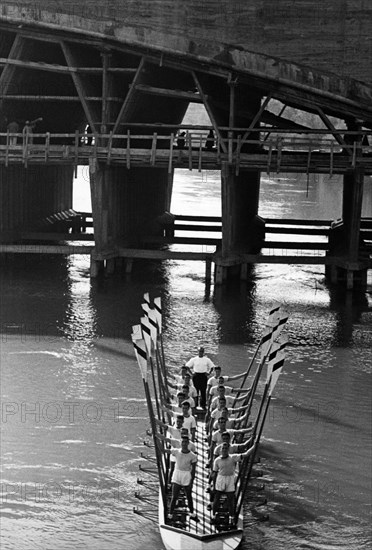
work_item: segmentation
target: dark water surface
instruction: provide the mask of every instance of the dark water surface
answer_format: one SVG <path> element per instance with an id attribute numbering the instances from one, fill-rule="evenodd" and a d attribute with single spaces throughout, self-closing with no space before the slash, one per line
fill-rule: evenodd
<path id="1" fill-rule="evenodd" d="M 163 298 L 165 351 L 170 369 L 179 366 L 203 342 L 210 357 L 232 375 L 245 369 L 254 350 L 269 308 L 277 301 L 284 304 L 290 315 L 286 330 L 290 341 L 287 363 L 277 384 L 260 449 L 262 477 L 255 484 L 266 484 L 263 492 L 250 491 L 246 508 L 243 550 L 332 549 L 371 549 L 371 461 L 372 279 L 365 294 L 349 293 L 327 288 L 321 266 L 255 266 L 249 283 L 211 290 L 210 296 L 205 294 L 203 263 L 193 262 L 137 262 L 131 282 L 120 275 L 98 282 L 90 282 L 88 257 L 37 257 L 8 258 L 0 268 L 2 425 L 2 495 L 1 550 L 65 550 L 69 549 L 116 550 L 162 549 L 156 524 L 132 513 L 133 506 L 141 506 L 135 496 L 140 465 L 148 421 L 141 381 L 130 343 L 131 324 L 137 324 L 144 291 Z M 306 193 L 307 182 L 290 177 L 279 182 L 265 179 L 262 188 L 262 215 L 337 218 L 340 211 L 339 183 L 312 178 Z M 177 173 L 172 212 L 220 214 L 218 173 Z M 266 496 L 268 505 L 257 510 L 270 516 L 267 522 L 256 521 L 250 512 L 253 505 Z M 372 182 L 368 181 L 365 210 L 370 208 Z"/>

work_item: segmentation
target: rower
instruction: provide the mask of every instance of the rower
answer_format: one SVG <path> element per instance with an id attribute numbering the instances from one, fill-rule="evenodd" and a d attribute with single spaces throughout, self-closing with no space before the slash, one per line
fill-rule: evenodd
<path id="1" fill-rule="evenodd" d="M 229 414 L 229 409 L 225 407 L 220 412 L 219 416 L 214 420 L 212 429 L 214 430 L 218 429 L 218 421 L 221 417 L 225 418 L 226 422 L 226 428 L 233 428 L 235 427 L 248 418 L 249 414 L 248 405 L 245 407 L 246 411 L 245 414 L 241 415 L 237 417 L 230 417 Z"/>
<path id="2" fill-rule="evenodd" d="M 226 419 L 222 417 L 218 421 L 219 428 L 212 433 L 211 439 L 211 443 L 209 451 L 209 460 L 211 460 L 214 454 L 214 450 L 216 446 L 222 442 L 222 434 L 227 431 L 231 436 L 235 436 L 239 434 L 244 434 L 248 433 L 252 431 L 252 427 L 245 428 L 239 429 L 226 429 Z"/>
<path id="3" fill-rule="evenodd" d="M 174 384 L 183 384 L 185 379 L 185 377 L 187 374 L 191 375 L 191 372 L 189 368 L 185 365 L 184 364 L 181 368 L 181 373 L 179 374 L 173 374 L 169 372 L 168 374 L 168 378 L 172 378 L 174 381 L 174 383 L 171 383 L 168 381 L 169 386 L 174 387 L 172 388 L 177 389 L 177 386 Z"/>
<path id="4" fill-rule="evenodd" d="M 182 438 L 185 437 L 189 438 L 188 429 L 180 427 L 178 430 L 179 433 L 172 432 L 174 435 L 170 434 L 170 437 L 167 437 L 162 434 L 157 433 L 156 437 L 169 445 L 174 449 L 180 449 L 181 447 Z M 172 454 L 170 457 L 170 469 L 167 478 L 171 480 L 174 470 L 176 461 L 174 456 Z M 194 443 L 189 440 L 188 449 L 192 452 L 196 454 L 196 447 Z M 183 416 L 182 418 L 182 424 L 183 422 Z M 166 449 L 163 450 L 166 451 Z"/>
<path id="5" fill-rule="evenodd" d="M 209 378 L 207 386 L 207 394 L 212 387 L 215 386 L 219 385 L 221 383 L 219 380 L 222 376 L 224 385 L 227 382 L 231 382 L 238 379 L 243 378 L 246 374 L 246 372 L 241 373 L 233 376 L 226 376 L 228 375 L 221 376 L 221 367 L 217 365 L 214 369 L 214 375 Z"/>
<path id="6" fill-rule="evenodd" d="M 226 494 L 230 518 L 232 522 L 233 520 L 235 512 L 235 471 L 236 465 L 244 458 L 249 456 L 255 450 L 255 443 L 243 453 L 229 454 L 229 443 L 223 442 L 221 449 L 221 455 L 214 460 L 212 476 L 212 483 L 215 495 L 212 508 L 214 515 L 212 522 L 216 524 L 217 515 L 222 494 Z"/>
<path id="7" fill-rule="evenodd" d="M 191 397 L 195 400 L 197 397 L 197 392 L 193 384 L 191 375 L 188 373 L 186 373 L 184 377 L 183 385 L 188 385 L 189 387 L 189 391 L 190 397 Z M 182 388 L 182 384 L 180 384 L 180 389 Z"/>
<path id="8" fill-rule="evenodd" d="M 196 427 L 196 421 L 194 416 L 190 414 L 190 403 L 186 401 L 182 401 L 182 405 L 183 427 L 188 429 L 190 437 L 193 442 L 195 441 Z M 176 413 L 164 407 L 163 409 L 169 414 L 174 417 L 178 416 Z"/>
<path id="9" fill-rule="evenodd" d="M 173 411 L 177 412 L 178 414 L 182 414 L 182 404 L 185 399 L 186 396 L 184 392 L 180 391 L 179 391 L 176 396 L 172 396 L 172 401 L 169 405 L 169 407 L 173 409 Z"/>
<path id="10" fill-rule="evenodd" d="M 196 454 L 189 450 L 189 437 L 182 437 L 181 444 L 181 449 L 165 450 L 175 457 L 175 468 L 172 477 L 172 495 L 168 517 L 169 521 L 173 519 L 173 514 L 179 494 L 182 488 L 185 492 L 190 512 L 190 519 L 198 521 L 197 515 L 194 511 L 192 496 L 192 487 L 195 476 L 197 458 Z"/>
<path id="11" fill-rule="evenodd" d="M 222 411 L 227 408 L 229 415 L 233 415 L 238 413 L 247 411 L 249 405 L 244 405 L 241 407 L 226 407 L 226 398 L 223 396 L 218 398 L 217 404 L 217 408 L 214 408 L 211 413 L 207 413 L 205 422 L 206 424 L 206 430 L 207 434 L 211 432 L 213 424 L 219 418 L 223 415 Z"/>
<path id="12" fill-rule="evenodd" d="M 189 402 L 190 404 L 191 409 L 191 413 L 194 414 L 195 405 L 195 401 L 193 397 L 191 397 L 189 393 L 191 387 L 186 384 L 185 383 L 182 387 L 182 392 L 184 395 L 184 402 Z"/>
<path id="13" fill-rule="evenodd" d="M 241 453 L 247 450 L 252 442 L 252 436 L 244 442 L 240 443 L 231 443 L 231 432 L 226 431 L 221 434 L 221 443 L 214 447 L 214 453 L 212 458 L 213 460 L 221 455 L 221 449 L 224 443 L 229 443 L 229 453 Z M 211 481 L 212 471 L 211 473 L 210 479 Z"/>
<path id="14" fill-rule="evenodd" d="M 233 389 L 231 393 L 235 393 L 246 392 L 238 397 L 234 397 L 231 395 L 226 395 L 226 391 L 225 386 L 219 384 L 218 388 L 218 392 L 216 396 L 212 399 L 210 407 L 210 412 L 217 407 L 218 403 L 218 399 L 222 396 L 226 398 L 226 407 L 232 407 L 235 402 L 244 400 L 248 397 L 251 388 Z"/>

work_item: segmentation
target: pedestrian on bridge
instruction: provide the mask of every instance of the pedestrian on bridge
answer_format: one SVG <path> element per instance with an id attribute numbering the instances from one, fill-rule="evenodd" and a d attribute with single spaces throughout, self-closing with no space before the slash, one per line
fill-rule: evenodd
<path id="1" fill-rule="evenodd" d="M 18 122 L 15 120 L 8 123 L 7 127 L 7 131 L 8 131 L 10 135 L 9 140 L 9 146 L 13 146 L 17 144 L 17 136 L 13 134 L 18 134 L 19 132 L 19 126 Z"/>

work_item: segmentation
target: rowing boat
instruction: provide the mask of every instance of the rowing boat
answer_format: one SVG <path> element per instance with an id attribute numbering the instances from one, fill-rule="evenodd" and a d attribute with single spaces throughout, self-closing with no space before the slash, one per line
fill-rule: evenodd
<path id="1" fill-rule="evenodd" d="M 284 349 L 286 342 L 279 342 L 278 337 L 288 317 L 279 306 L 273 307 L 269 314 L 262 336 L 247 370 L 242 386 L 249 374 L 251 387 L 246 403 L 249 413 L 255 397 L 260 406 L 252 423 L 253 452 L 242 460 L 236 477 L 235 504 L 235 514 L 232 519 L 228 513 L 226 503 L 222 497 L 220 507 L 214 517 L 210 508 L 209 489 L 208 448 L 207 435 L 205 431 L 204 413 L 200 408 L 197 415 L 197 426 L 195 442 L 197 459 L 196 471 L 192 489 L 192 495 L 197 521 L 192 518 L 187 508 L 185 495 L 181 493 L 174 511 L 170 520 L 168 514 L 171 495 L 169 454 L 167 450 L 170 444 L 166 442 L 161 426 L 171 423 L 171 416 L 165 412 L 163 407 L 169 400 L 168 371 L 163 350 L 161 299 L 156 297 L 151 305 L 148 293 L 145 293 L 142 307 L 145 314 L 140 320 L 140 324 L 132 327 L 132 340 L 137 361 L 142 375 L 153 439 L 154 459 L 159 486 L 158 511 L 158 525 L 165 550 L 235 550 L 240 544 L 243 537 L 243 501 L 251 476 L 257 448 L 261 435 L 272 393 L 284 363 Z M 263 375 L 265 362 L 267 363 L 266 376 Z"/>
<path id="2" fill-rule="evenodd" d="M 185 511 L 176 512 L 175 516 L 180 517 L 181 521 L 166 521 L 164 512 L 167 507 L 167 502 L 164 504 L 161 492 L 159 492 L 159 527 L 162 540 L 166 549 L 171 550 L 232 550 L 238 547 L 242 539 L 243 533 L 243 521 L 242 514 L 239 515 L 238 523 L 236 528 L 224 528 L 223 523 L 219 526 L 211 524 L 212 514 L 207 508 L 209 500 L 207 491 L 209 471 L 206 467 L 207 459 L 207 449 L 206 436 L 203 418 L 197 417 L 196 450 L 198 460 L 193 488 L 193 499 L 195 511 L 199 520 L 196 524 Z M 167 494 L 167 500 L 171 497 Z"/>

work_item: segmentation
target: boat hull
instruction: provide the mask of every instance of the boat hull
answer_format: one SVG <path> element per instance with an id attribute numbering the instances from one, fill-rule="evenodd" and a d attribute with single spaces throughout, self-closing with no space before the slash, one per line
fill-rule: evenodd
<path id="1" fill-rule="evenodd" d="M 159 494 L 159 528 L 163 543 L 167 550 L 234 550 L 240 545 L 243 535 L 242 523 L 243 525 L 242 517 L 239 517 L 238 525 L 237 529 L 231 531 L 227 531 L 206 535 L 196 535 L 177 528 L 170 525 L 165 525 L 164 516 L 164 508 L 161 494 Z"/>

